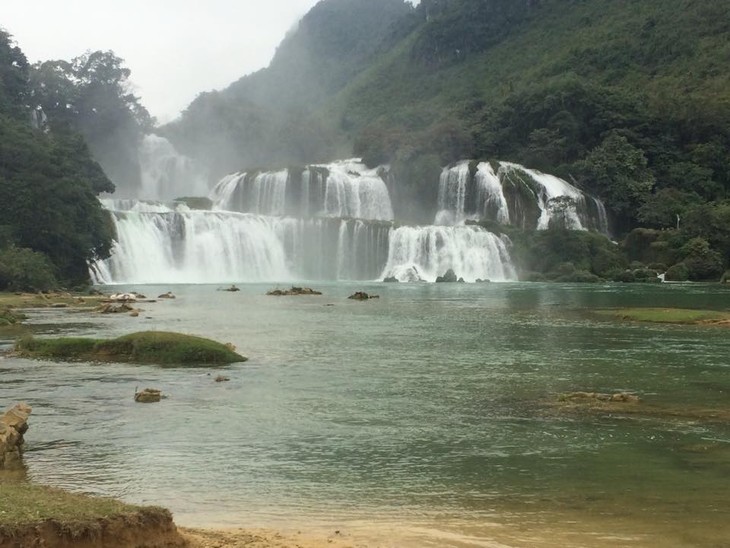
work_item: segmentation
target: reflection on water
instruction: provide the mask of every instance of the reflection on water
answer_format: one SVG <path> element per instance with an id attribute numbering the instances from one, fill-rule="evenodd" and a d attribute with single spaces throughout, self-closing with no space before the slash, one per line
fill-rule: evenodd
<path id="1" fill-rule="evenodd" d="M 265 297 L 267 286 L 251 285 L 232 295 L 204 286 L 175 288 L 176 300 L 145 305 L 141 317 L 95 317 L 93 325 L 75 324 L 74 334 L 112 336 L 142 329 L 175 330 L 232 342 L 251 361 L 224 368 L 229 383 L 213 383 L 217 370 L 119 365 L 60 364 L 0 359 L 0 403 L 24 399 L 34 407 L 26 457 L 31 479 L 68 488 L 168 506 L 182 524 L 211 525 L 347 524 L 365 531 L 371 522 L 421 546 L 493 546 L 496 538 L 508 544 L 579 545 L 590 543 L 696 545 L 730 537 L 727 521 L 730 429 L 725 423 L 547 415 L 539 404 L 565 390 L 636 391 L 648 401 L 727 407 L 730 341 L 725 329 L 619 323 L 592 317 L 589 308 L 647 305 L 729 308 L 730 292 L 711 286 L 570 286 L 525 284 L 447 285 L 318 284 L 324 297 Z M 135 387 L 159 387 L 171 397 L 157 406 L 133 403 Z M 80 319 L 61 310 L 34 313 L 32 321 L 46 324 Z M 363 303 L 345 299 L 357 288 L 382 295 L 380 299 Z M 163 293 L 168 287 L 143 288 L 149 294 Z"/>

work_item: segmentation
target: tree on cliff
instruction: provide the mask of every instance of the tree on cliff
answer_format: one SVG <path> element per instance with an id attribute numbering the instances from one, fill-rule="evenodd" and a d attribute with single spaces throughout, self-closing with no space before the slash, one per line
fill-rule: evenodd
<path id="1" fill-rule="evenodd" d="M 24 282 L 13 275 L 15 263 L 20 259 L 40 270 L 46 262 L 21 250 L 25 248 L 43 254 L 51 260 L 53 272 L 49 273 L 68 285 L 88 282 L 88 262 L 108 256 L 111 247 L 112 231 L 110 219 L 96 198 L 97 192 L 114 188 L 98 164 L 92 159 L 82 136 L 72 131 L 45 131 L 31 125 L 32 99 L 27 60 L 8 33 L 0 30 L 0 205 L 0 289 L 32 289 L 30 282 Z M 51 279 L 44 274 L 33 279 Z"/>
<path id="2" fill-rule="evenodd" d="M 41 107 L 48 116 L 53 130 L 57 132 L 75 131 L 83 135 L 91 150 L 93 156 L 102 166 L 113 182 L 127 188 L 137 188 L 140 183 L 140 172 L 137 152 L 140 138 L 152 128 L 153 120 L 138 98 L 131 91 L 130 70 L 124 66 L 124 61 L 111 51 L 95 51 L 86 53 L 69 61 L 57 60 L 38 63 L 31 68 L 30 74 L 33 102 Z"/>

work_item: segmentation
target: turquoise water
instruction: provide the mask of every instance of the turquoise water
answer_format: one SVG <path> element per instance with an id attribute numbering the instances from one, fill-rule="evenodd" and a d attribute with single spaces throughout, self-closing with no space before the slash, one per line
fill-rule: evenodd
<path id="1" fill-rule="evenodd" d="M 730 537 L 730 426 L 686 419 L 649 419 L 570 415 L 556 412 L 549 404 L 560 392 L 632 390 L 651 403 L 728 408 L 730 389 L 730 331 L 722 328 L 621 323 L 589 313 L 595 307 L 666 306 L 730 309 L 730 291 L 717 286 L 688 285 L 624 286 L 513 284 L 316 284 L 323 297 L 265 297 L 270 285 L 244 285 L 239 293 L 222 292 L 211 286 L 137 287 L 151 297 L 172 289 L 177 300 L 144 305 L 140 318 L 97 316 L 60 310 L 33 312 L 30 321 L 42 324 L 68 323 L 68 333 L 108 337 L 143 329 L 172 330 L 232 342 L 250 361 L 218 369 L 52 363 L 0 358 L 0 405 L 23 399 L 34 407 L 25 458 L 31 480 L 171 508 L 178 523 L 191 525 L 348 527 L 372 530 L 388 528 L 389 546 L 443 546 L 544 545 L 586 545 L 608 541 L 635 545 L 720 546 Z M 170 398 L 155 406 L 133 403 L 135 387 L 161 388 Z M 382 296 L 368 302 L 347 301 L 346 296 L 360 289 Z M 227 383 L 212 382 L 221 372 L 232 379 Z"/>

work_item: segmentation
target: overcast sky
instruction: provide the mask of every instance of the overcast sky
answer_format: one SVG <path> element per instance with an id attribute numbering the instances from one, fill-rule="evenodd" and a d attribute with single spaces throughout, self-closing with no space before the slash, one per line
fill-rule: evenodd
<path id="1" fill-rule="evenodd" d="M 199 92 L 222 88 L 244 75 L 267 66 L 276 48 L 286 33 L 318 0 L 0 0 L 0 26 L 12 34 L 30 61 L 73 58 L 89 50 L 113 50 L 131 70 L 136 93 L 150 112 L 162 123 L 171 120 L 192 101 Z"/>

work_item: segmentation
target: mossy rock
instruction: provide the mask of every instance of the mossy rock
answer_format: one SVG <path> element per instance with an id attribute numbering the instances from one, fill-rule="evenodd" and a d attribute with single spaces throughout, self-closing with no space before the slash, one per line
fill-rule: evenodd
<path id="1" fill-rule="evenodd" d="M 149 331 L 136 333 L 109 340 L 78 338 L 41 339 L 30 337 L 21 338 L 16 344 L 16 350 L 21 357 L 70 361 L 114 362 L 165 365 L 218 365 L 246 361 L 246 358 L 233 351 L 231 347 L 205 338 L 175 333 Z"/>

